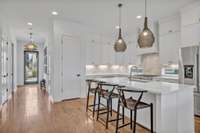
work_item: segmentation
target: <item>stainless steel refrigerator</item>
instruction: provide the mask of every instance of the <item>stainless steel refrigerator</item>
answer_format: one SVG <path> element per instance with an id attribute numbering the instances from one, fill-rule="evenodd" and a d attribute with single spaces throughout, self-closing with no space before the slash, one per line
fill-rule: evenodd
<path id="1" fill-rule="evenodd" d="M 199 66 L 200 58 L 199 60 L 200 50 L 200 46 L 192 46 L 190 47 L 185 47 L 180 49 L 180 55 L 179 76 L 180 83 L 189 84 L 189 85 L 193 85 L 195 86 L 194 93 L 194 111 L 195 115 L 196 115 L 200 116 L 200 91 L 199 82 L 200 84 L 199 78 L 200 74 L 199 70 L 200 64 Z"/>

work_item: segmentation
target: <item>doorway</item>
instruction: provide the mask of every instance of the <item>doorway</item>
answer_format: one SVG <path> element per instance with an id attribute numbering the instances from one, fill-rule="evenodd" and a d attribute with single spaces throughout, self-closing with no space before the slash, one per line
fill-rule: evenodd
<path id="1" fill-rule="evenodd" d="M 62 99 L 71 99 L 78 98 L 80 97 L 81 87 L 81 82 L 80 78 L 81 70 L 81 48 L 80 39 L 77 37 L 70 36 L 66 35 L 64 35 L 62 39 L 62 52 L 61 50 L 62 59 L 61 57 L 62 63 L 61 65 L 62 69 L 62 74 L 61 72 L 62 78 L 62 89 L 61 91 L 62 95 Z"/>
<path id="2" fill-rule="evenodd" d="M 38 55 L 39 55 L 38 51 L 24 51 L 24 84 L 37 84 L 39 80 L 39 67 L 38 69 L 39 65 L 39 60 Z"/>

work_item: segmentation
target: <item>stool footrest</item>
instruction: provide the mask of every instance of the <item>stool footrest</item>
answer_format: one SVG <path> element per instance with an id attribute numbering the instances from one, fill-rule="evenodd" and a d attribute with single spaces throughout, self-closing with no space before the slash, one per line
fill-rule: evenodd
<path id="1" fill-rule="evenodd" d="M 93 105 L 92 103 L 92 105 L 88 105 L 88 107 L 92 107 L 98 105 L 98 104 Z"/>
<path id="2" fill-rule="evenodd" d="M 119 128 L 117 129 L 122 128 L 131 124 L 130 122 L 125 124 L 124 124 L 118 127 Z"/>

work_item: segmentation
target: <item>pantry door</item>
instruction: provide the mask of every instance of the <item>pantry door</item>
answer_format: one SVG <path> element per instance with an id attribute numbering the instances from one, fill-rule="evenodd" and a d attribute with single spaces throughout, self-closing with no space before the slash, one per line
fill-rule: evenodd
<path id="1" fill-rule="evenodd" d="M 62 64 L 61 67 L 62 73 L 61 71 L 62 81 L 62 91 L 61 89 L 62 95 L 62 99 L 71 99 L 78 98 L 80 97 L 81 87 L 80 72 L 81 74 L 81 48 L 80 39 L 77 37 L 69 36 L 65 35 L 62 39 L 61 60 Z"/>
<path id="2" fill-rule="evenodd" d="M 2 39 L 1 42 L 1 60 L 0 58 L 1 62 L 0 61 L 1 65 L 1 92 L 2 94 L 1 103 L 5 103 L 8 99 L 8 42 L 6 40 Z"/>

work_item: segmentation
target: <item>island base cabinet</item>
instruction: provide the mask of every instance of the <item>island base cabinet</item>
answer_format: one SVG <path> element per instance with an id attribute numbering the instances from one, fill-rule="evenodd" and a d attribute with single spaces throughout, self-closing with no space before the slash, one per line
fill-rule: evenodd
<path id="1" fill-rule="evenodd" d="M 184 90 L 183 88 L 183 90 L 167 94 L 156 94 L 148 93 L 143 95 L 142 101 L 146 103 L 153 103 L 153 110 L 154 132 L 159 133 L 194 133 L 194 111 L 193 106 L 194 104 L 193 99 L 194 101 L 193 94 L 193 90 L 186 89 Z M 144 109 L 138 110 L 137 115 L 137 123 L 149 129 L 150 129 L 150 108 L 148 108 Z M 131 94 L 127 94 L 126 93 L 127 97 L 132 97 L 136 99 L 137 99 L 139 95 L 130 93 Z M 117 100 L 113 100 L 113 108 L 116 112 L 117 108 Z M 130 117 L 130 111 L 125 109 L 125 116 Z"/>
<path id="2" fill-rule="evenodd" d="M 189 90 L 185 89 L 186 90 L 179 91 L 175 93 L 164 95 L 157 96 L 156 101 L 156 132 L 159 133 L 194 133 L 194 106 L 193 90 Z"/>

